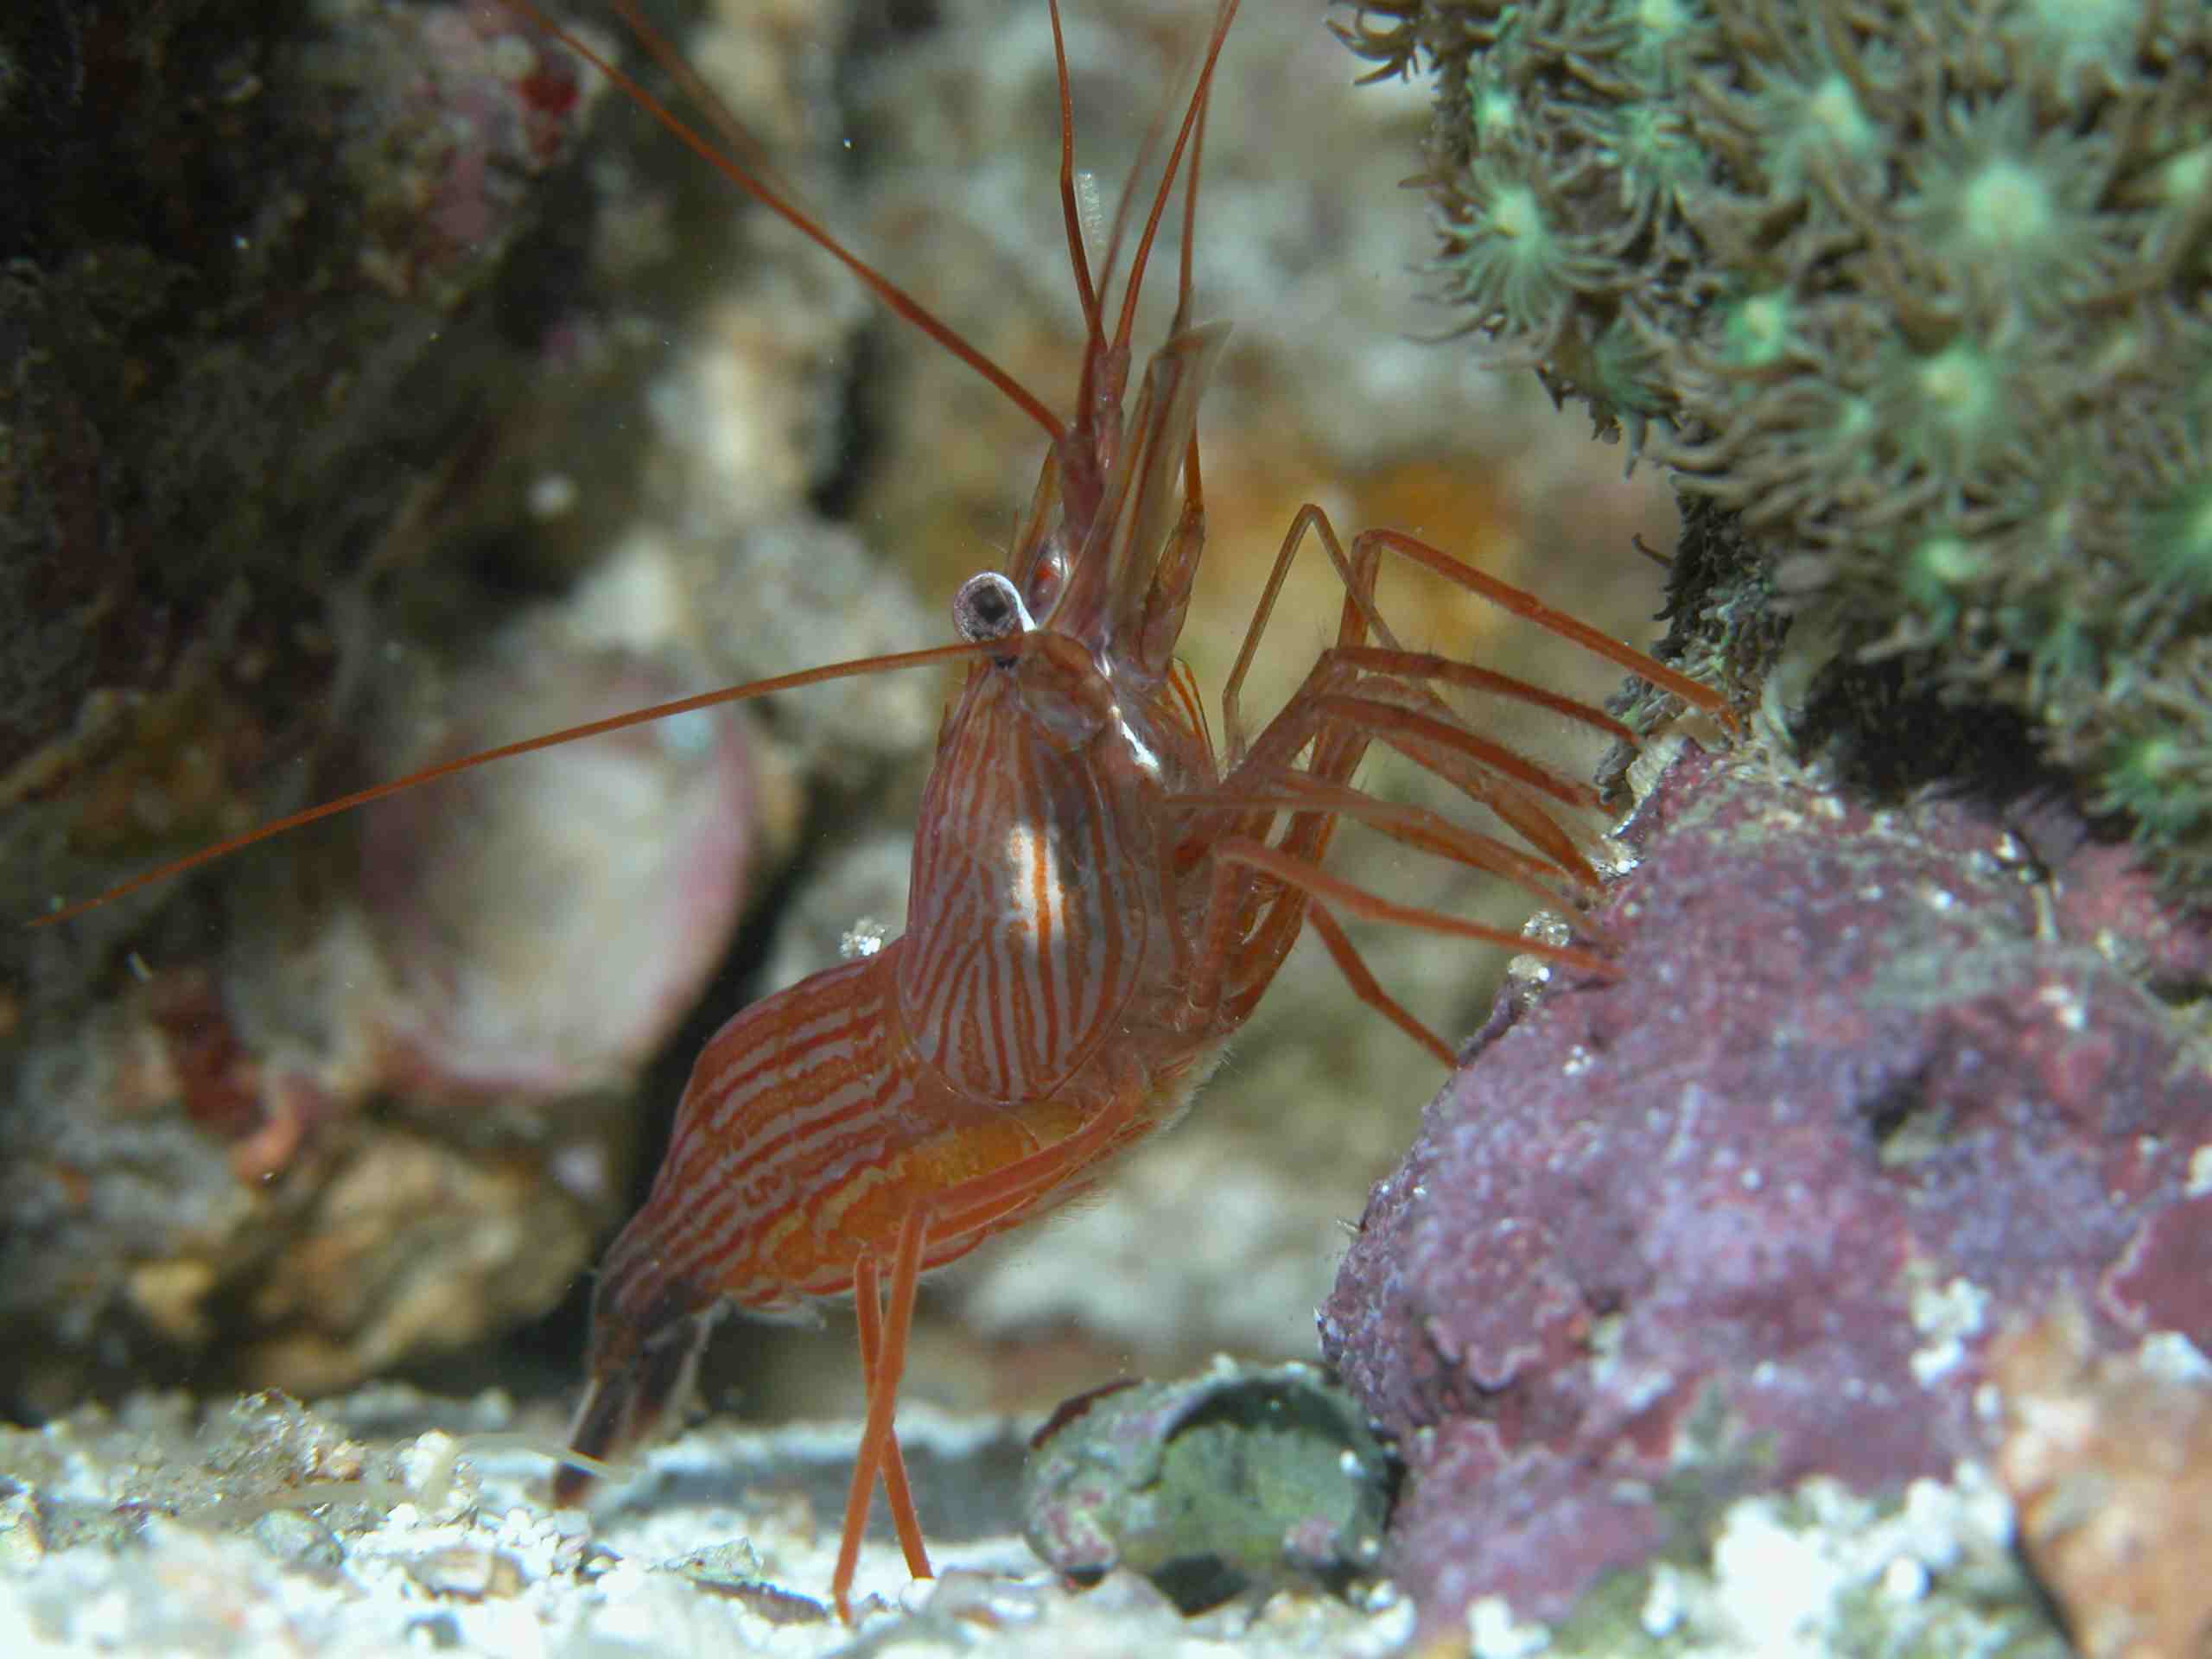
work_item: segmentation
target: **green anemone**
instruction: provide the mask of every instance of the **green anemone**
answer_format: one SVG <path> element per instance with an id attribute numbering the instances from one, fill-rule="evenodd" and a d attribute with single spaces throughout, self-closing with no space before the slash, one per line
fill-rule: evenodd
<path id="1" fill-rule="evenodd" d="M 1727 508 L 1776 569 L 1803 568 L 1877 639 L 1923 647 L 1908 666 L 1916 681 L 2014 709 L 2037 723 L 2048 755 L 2136 817 L 2163 873 L 2212 889 L 2212 0 L 1366 0 L 1388 17 L 1414 16 L 1452 94 L 1433 156 L 1477 154 L 1473 169 L 1438 168 L 1449 264 L 1499 362 L 1532 360 L 1554 390 L 1587 397 L 1602 423 L 1648 410 L 1649 442 L 1689 499 Z"/>
<path id="2" fill-rule="evenodd" d="M 2084 302 L 2108 285 L 2120 251 L 2103 239 L 2109 226 L 2097 209 L 2111 171 L 2107 145 L 2063 129 L 2037 130 L 2031 101 L 2015 94 L 1980 107 L 1955 99 L 1939 129 L 1899 159 L 1904 190 L 1896 212 L 1904 233 L 1900 250 L 1908 266 L 1924 263 L 1930 254 L 1948 286 L 2022 308 L 2030 319 L 2047 322 L 2075 315 Z"/>
<path id="3" fill-rule="evenodd" d="M 2146 23 L 2146 9 L 2140 0 L 2021 0 L 2007 20 L 2008 32 L 2024 46 L 2017 60 L 2035 86 L 2068 105 L 2081 105 L 2101 92 L 2120 90 L 2144 78 L 2138 48 Z"/>
<path id="4" fill-rule="evenodd" d="M 2144 512 L 2133 541 L 2132 552 L 2138 567 L 2156 586 L 2184 588 L 2198 598 L 2212 597 L 2212 467 L 2201 469 L 2169 498 Z"/>
<path id="5" fill-rule="evenodd" d="M 1859 194 L 1877 194 L 1891 134 L 1866 103 L 1853 77 L 1823 51 L 1811 54 L 1801 67 L 1761 66 L 1762 80 L 1748 102 L 1749 123 L 1758 141 L 1759 156 L 1776 199 L 1824 194 L 1835 186 Z"/>
<path id="6" fill-rule="evenodd" d="M 1988 572 L 1991 563 L 1989 553 L 1971 541 L 1948 533 L 1938 533 L 1921 539 L 1906 556 L 1904 566 L 1905 592 L 1922 613 L 1941 630 L 1947 631 L 1955 623 L 1964 595 L 1971 592 Z"/>
<path id="7" fill-rule="evenodd" d="M 1506 336 L 1547 337 L 1555 332 L 1560 315 L 1577 289 L 1604 278 L 1605 265 L 1565 228 L 1563 214 L 1529 171 L 1479 159 L 1467 172 L 1465 189 L 1444 218 L 1447 240 L 1442 264 L 1486 324 Z"/>
<path id="8" fill-rule="evenodd" d="M 1491 155 L 1523 137 L 1525 124 L 1519 99 L 1512 88 L 1489 69 L 1488 59 L 1477 59 L 1471 67 L 1468 78 L 1470 115 L 1477 151 Z"/>
<path id="9" fill-rule="evenodd" d="M 1667 407 L 1664 378 L 1656 352 L 1626 314 L 1603 330 L 1589 353 L 1592 385 L 1590 389 L 1616 413 L 1644 416 L 1658 413 Z"/>
<path id="10" fill-rule="evenodd" d="M 2024 372 L 2016 340 L 1993 343 L 1967 333 L 1932 351 L 1916 352 L 1898 342 L 1881 350 L 1872 368 L 1872 392 L 1882 416 L 1875 442 L 1910 467 L 1962 481 L 1996 459 L 2022 432 L 2019 391 Z"/>
<path id="11" fill-rule="evenodd" d="M 1631 105 L 1622 111 L 1599 155 L 1618 175 L 1621 208 L 1630 219 L 1639 221 L 1654 213 L 1672 213 L 1681 197 L 1706 182 L 1710 162 L 1693 137 L 1682 110 L 1665 101 L 1652 101 Z"/>
<path id="12" fill-rule="evenodd" d="M 2212 818 L 2212 760 L 2173 733 L 2160 731 L 2127 740 L 2114 746 L 2103 775 L 2103 790 L 2095 804 L 2101 810 L 2125 812 L 2136 821 L 2140 836 L 2164 840 L 2196 833 Z"/>
<path id="13" fill-rule="evenodd" d="M 1747 295 L 1723 309 L 1719 333 L 1722 356 L 1731 365 L 1751 369 L 1764 369 L 1783 360 L 1797 348 L 1795 302 L 1789 290 L 1771 288 Z"/>
<path id="14" fill-rule="evenodd" d="M 1634 77 L 1655 93 L 1672 91 L 1687 60 L 1709 32 L 1707 9 L 1701 0 L 1615 0 L 1606 9 L 1620 18 L 1628 35 L 1621 56 Z"/>

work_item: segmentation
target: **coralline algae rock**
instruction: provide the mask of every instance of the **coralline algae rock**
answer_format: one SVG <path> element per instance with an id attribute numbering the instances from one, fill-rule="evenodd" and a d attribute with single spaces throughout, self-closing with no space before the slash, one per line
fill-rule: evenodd
<path id="1" fill-rule="evenodd" d="M 2164 1331 L 2212 1346 L 2212 1276 L 2205 1273 L 2212 1082 L 2178 1022 L 2128 969 L 2149 966 L 2168 995 L 2202 981 L 2202 926 L 2174 922 L 2135 943 L 2113 930 L 2152 890 L 2058 807 L 2024 805 L 2012 816 L 1957 798 L 1876 811 L 1751 761 L 1693 755 L 1676 763 L 1623 834 L 1642 857 L 1599 918 L 1617 943 L 1620 979 L 1503 1001 L 1399 1170 L 1376 1188 L 1321 1322 L 1325 1353 L 1400 1446 L 1413 1478 L 1394 1529 L 1395 1569 L 1432 1633 L 1458 1628 L 1469 1605 L 1496 1597 L 1519 1619 L 1555 1620 L 1608 1571 L 1701 1536 L 1714 1503 L 1822 1476 L 1872 1496 L 1993 1449 L 1996 1392 L 1985 1390 L 1984 1339 L 2070 1294 L 2085 1302 L 2107 1341 Z"/>

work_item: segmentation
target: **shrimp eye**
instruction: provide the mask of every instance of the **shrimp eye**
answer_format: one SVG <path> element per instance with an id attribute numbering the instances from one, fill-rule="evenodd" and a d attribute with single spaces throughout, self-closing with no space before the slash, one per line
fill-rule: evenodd
<path id="1" fill-rule="evenodd" d="M 953 604 L 953 620 L 963 639 L 976 643 L 1014 636 L 1033 628 L 1034 625 L 1014 583 L 1001 573 L 986 571 L 968 579 L 957 592 Z"/>

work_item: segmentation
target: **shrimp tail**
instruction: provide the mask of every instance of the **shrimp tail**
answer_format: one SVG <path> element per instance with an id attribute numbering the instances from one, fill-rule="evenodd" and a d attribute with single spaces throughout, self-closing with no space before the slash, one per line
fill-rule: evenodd
<path id="1" fill-rule="evenodd" d="M 649 1260 L 633 1264 L 645 1272 L 622 1272 L 612 1257 L 593 1297 L 587 1387 L 567 1438 L 570 1451 L 594 1464 L 566 1463 L 555 1471 L 551 1492 L 556 1506 L 573 1505 L 590 1489 L 597 1465 L 619 1458 L 650 1436 L 672 1404 L 686 1395 L 714 1319 L 715 1300 L 680 1282 L 658 1281 Z"/>

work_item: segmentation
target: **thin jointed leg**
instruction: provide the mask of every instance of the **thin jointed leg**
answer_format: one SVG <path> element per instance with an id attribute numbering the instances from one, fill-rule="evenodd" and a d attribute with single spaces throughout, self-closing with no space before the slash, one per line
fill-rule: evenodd
<path id="1" fill-rule="evenodd" d="M 883 1478 L 887 1503 L 911 1577 L 918 1579 L 933 1578 L 912 1500 L 894 1421 L 883 1461 Z M 874 1382 L 880 1362 L 882 1317 L 875 1258 L 864 1255 L 855 1265 L 855 1302 L 864 1385 L 872 1399 Z"/>
<path id="2" fill-rule="evenodd" d="M 918 1206 L 906 1216 L 894 1247 L 888 1308 L 882 1314 L 878 1260 L 865 1255 L 855 1261 L 854 1282 L 869 1405 L 850 1484 L 832 1592 L 840 1618 L 851 1623 L 850 1592 L 877 1478 L 882 1478 L 910 1572 L 917 1578 L 933 1577 L 923 1545 L 894 1427 L 894 1414 L 922 1265 L 930 1237 L 952 1238 L 997 1224 L 1103 1154 L 1135 1119 L 1136 1096 L 1127 1093 L 1074 1134 L 989 1173 L 941 1189 L 927 1211 Z"/>
<path id="3" fill-rule="evenodd" d="M 886 1447 L 893 1443 L 893 1418 L 927 1232 L 927 1211 L 917 1205 L 902 1223 L 893 1258 L 889 1305 L 868 1380 L 868 1410 L 850 1484 L 837 1563 L 832 1579 L 833 1599 L 841 1619 L 852 1623 L 849 1594 L 876 1480 L 886 1465 Z M 867 1267 L 855 1266 L 856 1290 L 863 1275 L 874 1279 L 873 1258 L 862 1257 Z"/>

